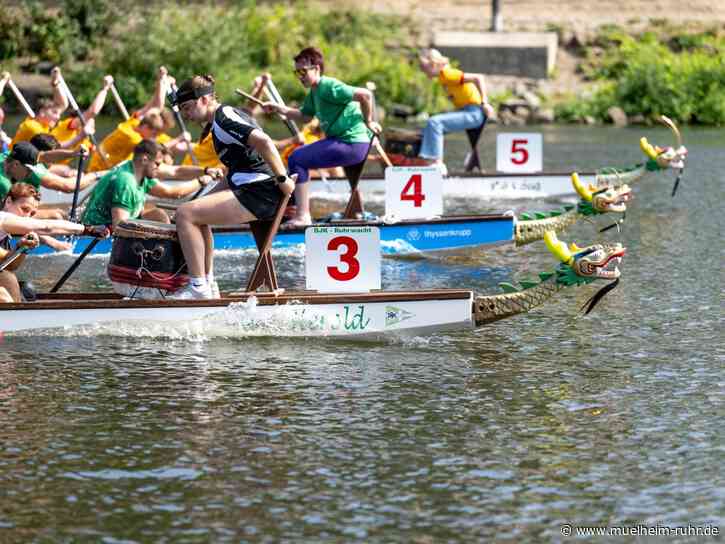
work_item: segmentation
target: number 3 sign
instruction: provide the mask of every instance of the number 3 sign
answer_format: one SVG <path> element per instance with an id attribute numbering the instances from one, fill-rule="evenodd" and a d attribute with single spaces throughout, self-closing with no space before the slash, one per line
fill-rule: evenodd
<path id="1" fill-rule="evenodd" d="M 386 215 L 394 216 L 398 219 L 417 219 L 443 215 L 443 180 L 439 169 L 434 167 L 387 167 L 385 171 L 386 200 L 385 205 Z"/>
<path id="2" fill-rule="evenodd" d="M 381 288 L 381 266 L 380 235 L 378 227 L 310 227 L 305 230 L 306 256 L 306 288 L 323 292 L 354 292 L 367 291 Z"/>
<path id="3" fill-rule="evenodd" d="M 543 167 L 542 135 L 533 133 L 499 133 L 497 136 L 497 170 L 501 172 L 514 173 L 532 173 L 542 171 Z"/>

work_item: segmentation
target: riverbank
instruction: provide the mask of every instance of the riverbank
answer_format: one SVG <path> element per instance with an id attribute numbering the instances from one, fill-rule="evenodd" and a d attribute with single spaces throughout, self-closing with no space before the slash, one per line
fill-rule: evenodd
<path id="1" fill-rule="evenodd" d="M 285 98 L 299 102 L 304 92 L 289 70 L 290 59 L 304 43 L 316 43 L 326 52 L 328 72 L 356 86 L 376 81 L 378 103 L 389 112 L 410 112 L 422 120 L 427 113 L 449 108 L 445 95 L 419 72 L 415 59 L 417 49 L 429 44 L 436 30 L 486 31 L 490 26 L 490 2 L 442 2 L 397 0 L 383 3 L 372 0 L 337 3 L 319 0 L 308 4 L 203 6 L 191 3 L 168 11 L 162 3 L 140 8 L 136 16 L 119 18 L 117 6 L 101 1 L 92 16 L 66 8 L 74 3 L 43 11 L 18 4 L 0 15 L 4 35 L 3 66 L 12 70 L 18 85 L 33 98 L 50 91 L 44 74 L 55 61 L 65 67 L 66 77 L 81 102 L 90 102 L 104 73 L 115 74 L 120 92 L 131 108 L 145 102 L 152 87 L 155 67 L 163 63 L 176 75 L 200 72 L 216 74 L 221 98 L 234 100 L 234 87 L 248 87 L 255 74 L 270 70 Z M 555 122 L 649 124 L 662 112 L 682 123 L 717 125 L 725 123 L 725 70 L 717 60 L 725 51 L 725 6 L 712 6 L 701 0 L 612 3 L 603 11 L 599 3 L 562 0 L 554 10 L 543 0 L 502 1 L 505 30 L 515 31 L 554 31 L 559 38 L 556 68 L 549 79 L 539 80 L 487 74 L 487 83 L 502 124 L 515 124 Z M 304 42 L 289 36 L 306 36 Z M 7 106 L 15 106 L 6 96 Z"/>

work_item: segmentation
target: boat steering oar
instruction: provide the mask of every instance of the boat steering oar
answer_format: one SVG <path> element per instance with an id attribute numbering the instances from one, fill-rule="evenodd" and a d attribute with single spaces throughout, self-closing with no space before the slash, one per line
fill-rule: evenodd
<path id="1" fill-rule="evenodd" d="M 62 75 L 58 75 L 61 88 L 82 125 L 85 125 L 86 121 L 85 117 L 79 107 L 64 79 Z M 105 166 L 110 167 L 108 159 L 105 153 L 99 144 L 94 134 L 89 134 L 88 136 L 97 152 L 98 152 Z"/>
<path id="2" fill-rule="evenodd" d="M 86 226 L 83 234 L 94 236 L 94 238 L 86 247 L 74 262 L 53 287 L 50 291 L 51 294 L 57 292 L 74 272 L 85 258 L 101 240 L 108 237 L 110 233 L 109 227 L 103 226 Z"/>

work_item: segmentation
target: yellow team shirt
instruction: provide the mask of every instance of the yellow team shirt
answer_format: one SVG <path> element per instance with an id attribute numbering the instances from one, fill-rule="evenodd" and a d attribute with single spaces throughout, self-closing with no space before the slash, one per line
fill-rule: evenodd
<path id="1" fill-rule="evenodd" d="M 439 81 L 444 87 L 448 95 L 453 102 L 455 107 L 459 109 L 469 105 L 480 105 L 482 102 L 482 98 L 475 84 L 471 83 L 463 83 L 464 71 L 447 66 L 439 72 Z"/>
<path id="2" fill-rule="evenodd" d="M 17 142 L 24 141 L 30 141 L 31 138 L 37 134 L 51 133 L 51 127 L 31 117 L 26 117 L 19 126 L 13 139 L 10 145 L 11 149 Z"/>
<path id="3" fill-rule="evenodd" d="M 218 157 L 214 148 L 211 130 L 200 143 L 192 143 L 192 149 L 199 163 L 199 167 L 207 168 L 222 167 L 222 164 Z M 182 163 L 184 165 L 192 165 L 194 164 L 189 154 L 186 154 Z"/>
<path id="4" fill-rule="evenodd" d="M 72 127 L 72 125 L 76 118 L 74 117 L 70 117 L 59 122 L 50 132 L 60 143 L 71 140 L 79 134 L 80 130 Z M 91 141 L 87 137 L 75 144 L 72 149 L 78 149 L 81 145 L 85 145 L 87 149 L 92 149 Z M 71 159 L 61 161 L 61 164 L 70 164 Z"/>
<path id="5" fill-rule="evenodd" d="M 127 120 L 118 124 L 116 129 L 104 138 L 100 144 L 107 156 L 107 163 L 103 161 L 99 153 L 93 153 L 87 171 L 92 172 L 106 170 L 119 163 L 132 158 L 134 147 L 143 140 L 141 134 L 134 129 L 140 125 L 140 120 L 134 117 L 132 117 Z"/>
<path id="6" fill-rule="evenodd" d="M 302 145 L 307 145 L 313 143 L 322 139 L 322 137 L 316 134 L 308 127 L 303 127 L 302 133 L 304 140 L 304 144 L 300 144 L 296 143 L 290 144 L 283 149 L 280 155 L 285 165 L 287 165 L 289 157 L 292 153 L 294 151 Z"/>

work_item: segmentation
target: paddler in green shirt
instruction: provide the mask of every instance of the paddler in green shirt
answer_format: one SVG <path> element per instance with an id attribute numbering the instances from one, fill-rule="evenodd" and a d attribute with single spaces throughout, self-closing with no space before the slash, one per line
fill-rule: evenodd
<path id="1" fill-rule="evenodd" d="M 311 223 L 309 204 L 309 187 L 307 183 L 310 169 L 350 166 L 361 163 L 367 156 L 371 143 L 372 133 L 380 134 L 381 126 L 373 120 L 373 95 L 367 88 L 349 86 L 336 79 L 324 75 L 324 59 L 320 50 L 314 47 L 307 47 L 294 57 L 295 66 L 294 71 L 302 85 L 310 90 L 300 110 L 271 102 L 265 103 L 264 108 L 267 112 L 276 111 L 292 119 L 307 119 L 317 116 L 326 138 L 298 148 L 290 155 L 288 163 L 289 175 L 298 174 L 295 191 L 296 211 L 295 217 L 286 224 L 307 225 Z"/>
<path id="2" fill-rule="evenodd" d="M 139 218 L 170 223 L 169 217 L 163 210 L 154 207 L 144 213 L 144 205 L 147 194 L 166 199 L 177 199 L 188 195 L 205 186 L 222 172 L 217 169 L 206 169 L 208 175 L 204 174 L 193 180 L 172 185 L 158 181 L 159 168 L 164 162 L 163 148 L 156 141 L 144 140 L 134 147 L 133 158 L 118 165 L 104 175 L 94 189 L 82 218 L 82 222 L 87 225 L 115 225 L 126 220 Z M 183 172 L 194 171 L 205 172 L 199 167 L 178 166 L 174 167 L 165 166 L 165 171 L 172 169 Z"/>

